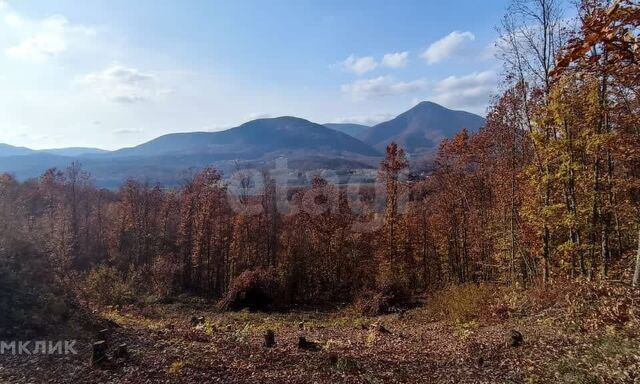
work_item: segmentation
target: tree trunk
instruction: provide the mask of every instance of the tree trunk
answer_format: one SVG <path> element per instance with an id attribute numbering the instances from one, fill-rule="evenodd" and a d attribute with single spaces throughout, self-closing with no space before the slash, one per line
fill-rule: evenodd
<path id="1" fill-rule="evenodd" d="M 543 285 L 549 283 L 550 277 L 550 233 L 546 217 L 544 219 L 542 238 L 543 244 Z M 548 185 L 549 181 L 545 181 L 546 184 L 544 196 L 544 204 L 545 210 L 549 207 L 550 203 L 550 186 Z M 549 173 L 547 168 L 547 170 L 547 176 Z"/>
<path id="2" fill-rule="evenodd" d="M 550 264 L 549 235 L 549 230 L 546 222 L 543 227 L 543 284 L 548 284 L 550 277 Z"/>
<path id="3" fill-rule="evenodd" d="M 593 277 L 596 263 L 595 251 L 597 235 L 597 227 L 600 220 L 599 214 L 600 210 L 599 205 L 599 181 L 600 173 L 599 166 L 600 162 L 597 153 L 596 154 L 593 166 L 593 197 L 590 221 L 590 235 L 589 254 L 590 264 L 588 272 L 588 277 L 590 281 Z"/>

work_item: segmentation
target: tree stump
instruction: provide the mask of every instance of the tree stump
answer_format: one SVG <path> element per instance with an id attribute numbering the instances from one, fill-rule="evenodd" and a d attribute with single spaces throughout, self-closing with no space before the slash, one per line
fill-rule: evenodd
<path id="1" fill-rule="evenodd" d="M 336 366 L 337 365 L 339 360 L 339 356 L 335 353 L 330 353 L 328 356 L 328 360 L 330 365 L 332 366 Z"/>
<path id="2" fill-rule="evenodd" d="M 92 344 L 92 349 L 91 366 L 99 366 L 106 362 L 107 358 L 107 344 L 105 340 L 101 341 L 98 341 Z"/>
<path id="3" fill-rule="evenodd" d="M 264 347 L 269 348 L 270 348 L 274 347 L 276 343 L 275 338 L 275 334 L 273 330 L 267 330 L 267 331 L 264 336 Z"/>
<path id="4" fill-rule="evenodd" d="M 194 326 L 195 326 L 206 323 L 205 322 L 205 320 L 204 316 L 198 316 L 200 317 L 192 316 L 190 320 L 191 325 Z"/>
<path id="5" fill-rule="evenodd" d="M 391 334 L 391 332 L 385 327 L 383 323 L 379 323 L 375 325 L 375 329 L 380 333 L 385 334 Z"/>
<path id="6" fill-rule="evenodd" d="M 518 347 L 522 345 L 524 340 L 522 333 L 516 330 L 512 330 L 510 336 L 510 345 L 513 347 Z"/>

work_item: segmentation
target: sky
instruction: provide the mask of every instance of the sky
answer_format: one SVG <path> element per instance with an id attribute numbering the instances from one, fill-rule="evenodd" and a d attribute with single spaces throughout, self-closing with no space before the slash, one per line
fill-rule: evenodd
<path id="1" fill-rule="evenodd" d="M 49 0 L 0 0 L 0 142 L 38 149 L 77 146 L 111 149 L 133 146 L 167 133 L 222 130 L 256 118 L 290 115 L 320 123 L 350 122 L 370 125 L 390 119 L 426 99 L 453 109 L 460 109 L 484 115 L 498 81 L 501 66 L 494 57 L 495 30 L 506 8 L 506 0 L 393 0 L 135 0 Z"/>

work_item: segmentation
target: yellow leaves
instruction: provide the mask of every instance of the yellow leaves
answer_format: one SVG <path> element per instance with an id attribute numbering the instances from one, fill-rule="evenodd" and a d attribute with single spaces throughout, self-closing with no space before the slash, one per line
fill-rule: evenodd
<path id="1" fill-rule="evenodd" d="M 171 375 L 180 376 L 185 365 L 185 362 L 181 360 L 176 360 L 169 366 L 168 371 Z"/>

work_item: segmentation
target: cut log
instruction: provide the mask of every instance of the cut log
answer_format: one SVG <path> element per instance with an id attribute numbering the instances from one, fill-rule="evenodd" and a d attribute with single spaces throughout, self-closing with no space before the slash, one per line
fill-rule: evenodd
<path id="1" fill-rule="evenodd" d="M 107 361 L 107 345 L 106 341 L 99 341 L 92 344 L 92 351 L 91 366 L 99 366 Z"/>
<path id="2" fill-rule="evenodd" d="M 275 338 L 275 334 L 273 330 L 267 330 L 267 331 L 264 336 L 264 347 L 269 348 L 270 348 L 274 347 L 276 343 Z"/>
<path id="3" fill-rule="evenodd" d="M 320 349 L 320 345 L 318 343 L 311 341 L 306 340 L 306 338 L 301 336 L 298 340 L 298 348 L 301 349 L 313 351 L 316 351 Z"/>

